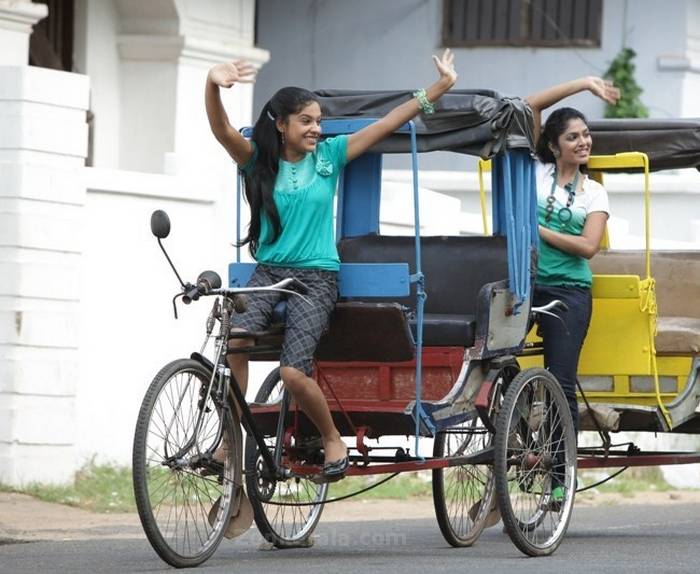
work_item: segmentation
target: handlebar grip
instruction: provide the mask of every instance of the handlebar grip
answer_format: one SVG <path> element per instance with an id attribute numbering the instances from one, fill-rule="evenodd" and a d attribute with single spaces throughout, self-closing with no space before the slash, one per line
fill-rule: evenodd
<path id="1" fill-rule="evenodd" d="M 187 284 L 182 299 L 184 304 L 189 304 L 193 301 L 198 300 L 200 295 L 207 295 L 211 290 L 220 288 L 222 283 L 219 275 L 213 271 L 204 271 L 198 276 L 196 285 Z"/>
<path id="2" fill-rule="evenodd" d="M 189 305 L 193 301 L 198 300 L 200 294 L 200 290 L 199 286 L 193 286 L 189 284 L 186 286 L 186 290 L 182 297 L 183 303 Z"/>

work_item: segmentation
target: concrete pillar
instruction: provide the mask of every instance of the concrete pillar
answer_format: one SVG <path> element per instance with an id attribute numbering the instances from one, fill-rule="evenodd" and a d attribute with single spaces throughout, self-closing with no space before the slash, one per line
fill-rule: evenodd
<path id="1" fill-rule="evenodd" d="M 33 25 L 46 16 L 48 12 L 47 6 L 43 4 L 35 4 L 28 0 L 0 0 L 0 65 L 27 65 L 29 60 L 29 38 Z"/>
<path id="2" fill-rule="evenodd" d="M 18 485 L 29 481 L 60 482 L 70 480 L 75 469 L 74 414 L 78 369 L 81 235 L 85 189 L 82 172 L 87 149 L 86 111 L 89 98 L 88 78 L 80 75 L 28 66 L 26 51 L 22 57 L 16 28 L 6 35 L 8 14 L 35 14 L 35 22 L 46 14 L 45 6 L 19 2 L 0 2 L 0 54 L 6 55 L 5 46 L 16 46 L 16 60 L 0 65 L 0 252 L 0 482 Z M 31 23 L 26 23 L 25 37 L 29 34 Z"/>
<path id="3" fill-rule="evenodd" d="M 119 168 L 143 172 L 177 174 L 192 172 L 202 173 L 212 162 L 212 156 L 222 157 L 210 133 L 204 110 L 203 96 L 206 73 L 213 64 L 228 60 L 245 59 L 260 68 L 269 58 L 269 52 L 253 46 L 254 16 L 255 2 L 251 0 L 216 0 L 205 3 L 194 0 L 166 0 L 151 4 L 117 0 L 116 4 L 121 24 L 121 33 L 117 38 L 120 60 L 121 128 Z M 225 94 L 224 99 L 232 98 L 227 104 L 232 123 L 240 127 L 242 118 L 250 118 L 252 103 L 252 86 L 241 84 Z"/>

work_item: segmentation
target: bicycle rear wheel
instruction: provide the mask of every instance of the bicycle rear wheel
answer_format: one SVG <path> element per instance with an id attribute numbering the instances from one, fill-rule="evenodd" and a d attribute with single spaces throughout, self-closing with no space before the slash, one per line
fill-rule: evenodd
<path id="1" fill-rule="evenodd" d="M 227 405 L 217 404 L 207 389 L 212 375 L 210 371 L 196 361 L 181 358 L 168 364 L 156 375 L 144 398 L 136 426 L 133 449 L 133 483 L 137 507 L 143 528 L 152 547 L 164 561 L 175 567 L 189 567 L 201 564 L 211 556 L 220 543 L 229 519 L 236 484 L 241 475 L 240 438 L 235 411 Z M 219 447 L 224 456 L 221 462 L 214 461 L 210 455 Z M 222 439 L 216 442 L 220 422 L 223 427 Z M 198 432 L 195 425 L 201 412 L 202 418 Z"/>
<path id="2" fill-rule="evenodd" d="M 533 368 L 522 371 L 514 378 L 507 389 L 497 421 L 494 454 L 494 468 L 499 508 L 506 528 L 514 544 L 524 553 L 531 556 L 550 555 L 556 550 L 565 535 L 572 513 L 575 491 L 576 461 L 576 438 L 570 410 L 565 396 L 555 377 L 542 368 Z"/>
<path id="3" fill-rule="evenodd" d="M 494 501 L 494 481 L 491 466 L 467 464 L 432 470 L 432 482 L 434 505 L 439 527 L 447 542 L 456 547 L 467 547 L 474 544 L 484 529 Z M 466 456 L 486 449 L 491 443 L 492 435 L 481 423 L 477 417 L 462 424 L 437 434 L 434 443 L 433 456 L 437 458 L 456 456 Z"/>
<path id="4" fill-rule="evenodd" d="M 317 484 L 303 477 L 293 476 L 285 480 L 279 480 L 270 476 L 255 439 L 248 434 L 246 441 L 245 462 L 247 491 L 254 513 L 255 522 L 262 536 L 277 548 L 291 548 L 308 546 L 310 537 L 319 521 L 328 490 L 328 484 Z M 256 396 L 255 404 L 282 404 L 284 389 L 280 376 L 279 367 L 267 376 Z M 270 451 L 274 452 L 277 437 L 271 436 L 264 440 Z"/>

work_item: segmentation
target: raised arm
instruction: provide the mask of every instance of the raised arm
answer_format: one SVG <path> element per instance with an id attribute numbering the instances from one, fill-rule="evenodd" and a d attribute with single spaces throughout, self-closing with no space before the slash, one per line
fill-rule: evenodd
<path id="1" fill-rule="evenodd" d="M 239 61 L 217 64 L 210 69 L 207 78 L 205 92 L 205 104 L 207 115 L 211 129 L 214 135 L 238 165 L 244 165 L 251 158 L 253 151 L 251 143 L 247 140 L 234 128 L 230 124 L 220 96 L 220 88 L 229 88 L 236 83 L 251 83 L 255 81 L 255 69 L 245 61 Z"/>
<path id="2" fill-rule="evenodd" d="M 541 130 L 541 112 L 549 107 L 570 96 L 584 91 L 588 91 L 607 102 L 614 105 L 620 97 L 620 90 L 614 86 L 612 82 L 598 77 L 589 76 L 556 85 L 526 97 L 526 101 L 533 110 L 535 127 L 535 137 L 538 138 Z"/>
<path id="3" fill-rule="evenodd" d="M 351 135 L 348 139 L 347 156 L 348 161 L 354 159 L 382 140 L 390 135 L 420 112 L 421 108 L 417 98 L 412 99 L 396 107 L 380 120 Z M 448 48 L 440 58 L 432 56 L 440 76 L 439 79 L 426 90 L 426 95 L 429 102 L 434 103 L 455 84 L 457 76 L 454 66 L 454 56 Z"/>

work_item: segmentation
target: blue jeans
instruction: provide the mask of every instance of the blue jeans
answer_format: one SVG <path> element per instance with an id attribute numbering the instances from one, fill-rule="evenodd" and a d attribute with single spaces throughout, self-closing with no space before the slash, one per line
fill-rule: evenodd
<path id="1" fill-rule="evenodd" d="M 557 298 L 568 306 L 569 311 L 557 311 L 564 323 L 552 317 L 541 315 L 539 319 L 540 329 L 544 347 L 544 365 L 558 380 L 567 398 L 576 431 L 578 431 L 578 408 L 576 394 L 577 368 L 581 350 L 590 324 L 592 309 L 592 296 L 589 288 L 575 287 L 559 287 L 536 285 L 533 298 L 533 306 L 542 306 Z"/>

